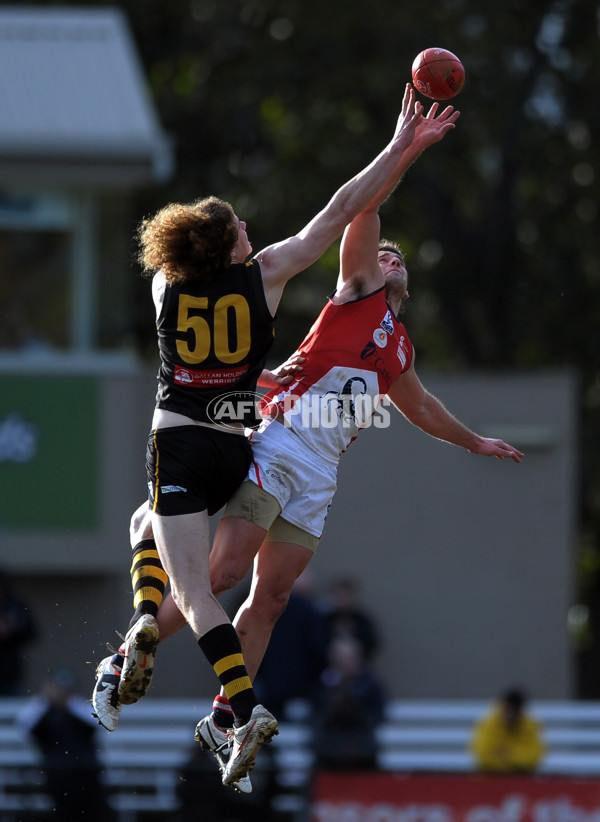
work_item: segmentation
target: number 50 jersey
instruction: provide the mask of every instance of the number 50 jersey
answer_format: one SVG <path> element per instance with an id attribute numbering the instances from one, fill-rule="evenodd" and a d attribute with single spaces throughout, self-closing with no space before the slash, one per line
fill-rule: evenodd
<path id="1" fill-rule="evenodd" d="M 157 319 L 157 327 L 160 361 L 156 407 L 179 413 L 201 422 L 244 422 L 247 426 L 256 424 L 254 405 L 257 380 L 264 367 L 273 339 L 274 320 L 267 306 L 259 263 L 253 260 L 248 263 L 234 263 L 210 282 L 191 282 L 166 284 L 162 308 Z M 226 405 L 218 405 L 226 399 Z"/>

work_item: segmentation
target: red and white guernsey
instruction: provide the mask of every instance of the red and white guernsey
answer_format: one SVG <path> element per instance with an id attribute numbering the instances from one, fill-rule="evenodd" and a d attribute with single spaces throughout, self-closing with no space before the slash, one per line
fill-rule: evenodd
<path id="1" fill-rule="evenodd" d="M 283 389 L 274 389 L 264 396 L 262 406 L 263 416 L 275 416 L 278 408 L 280 418 L 317 454 L 328 461 L 336 462 L 362 428 L 366 427 L 395 378 L 410 367 L 413 356 L 413 348 L 403 324 L 398 321 L 389 307 L 384 287 L 363 298 L 339 305 L 328 302 L 297 351 L 306 358 L 301 379 Z"/>

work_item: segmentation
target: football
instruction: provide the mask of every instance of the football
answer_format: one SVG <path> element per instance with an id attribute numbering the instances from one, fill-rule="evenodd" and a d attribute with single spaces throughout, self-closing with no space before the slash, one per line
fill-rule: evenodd
<path id="1" fill-rule="evenodd" d="M 412 65 L 412 77 L 415 88 L 422 94 L 434 100 L 447 100 L 457 95 L 463 87 L 465 79 L 465 70 L 459 58 L 451 52 L 442 48 L 428 48 L 418 54 Z"/>

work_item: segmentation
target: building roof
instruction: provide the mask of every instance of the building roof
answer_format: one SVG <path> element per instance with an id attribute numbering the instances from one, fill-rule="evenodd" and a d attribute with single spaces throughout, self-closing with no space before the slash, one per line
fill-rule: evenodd
<path id="1" fill-rule="evenodd" d="M 116 8 L 14 7 L 0 7 L 0 183 L 54 183 L 77 185 L 138 185 L 167 178 L 172 168 L 172 148 L 159 122 L 149 96 L 138 56 L 124 14 Z"/>

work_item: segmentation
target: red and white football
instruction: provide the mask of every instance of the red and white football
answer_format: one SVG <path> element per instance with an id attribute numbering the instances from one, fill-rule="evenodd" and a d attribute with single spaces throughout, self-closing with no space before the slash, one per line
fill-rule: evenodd
<path id="1" fill-rule="evenodd" d="M 442 48 L 428 48 L 418 54 L 412 65 L 412 77 L 415 88 L 422 94 L 434 100 L 447 100 L 457 95 L 463 87 L 465 79 L 465 70 L 459 58 L 451 52 Z"/>

